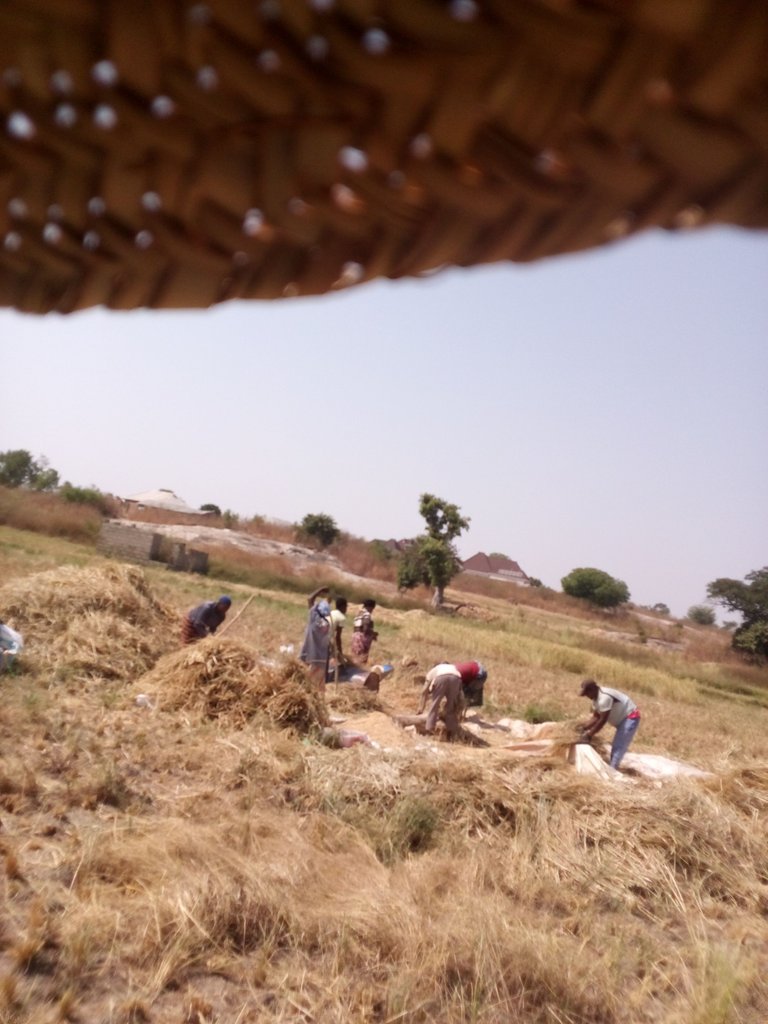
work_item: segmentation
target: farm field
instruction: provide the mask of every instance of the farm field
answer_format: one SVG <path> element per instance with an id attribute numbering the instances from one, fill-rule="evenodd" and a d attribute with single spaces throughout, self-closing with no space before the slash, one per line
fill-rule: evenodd
<path id="1" fill-rule="evenodd" d="M 301 641 L 307 601 L 296 589 L 262 589 L 106 559 L 89 546 L 0 526 L 0 614 L 24 633 L 25 651 L 14 671 L 0 677 L 0 843 L 4 897 L 0 917 L 0 1024 L 229 1024 L 293 1022 L 389 1024 L 763 1024 L 768 1017 L 767 672 L 734 659 L 722 629 L 681 627 L 651 616 L 577 615 L 502 598 L 449 590 L 453 616 L 402 605 L 371 582 L 379 639 L 373 660 L 396 667 L 376 694 L 328 686 L 325 701 L 309 690 L 297 665 L 279 649 Z M 622 784 L 581 777 L 556 756 L 513 761 L 495 747 L 428 741 L 397 730 L 388 715 L 415 712 L 421 675 L 436 661 L 479 658 L 488 670 L 483 717 L 568 722 L 588 716 L 588 703 L 576 695 L 585 675 L 633 695 L 644 717 L 632 750 L 665 755 L 703 769 L 708 776 L 655 783 L 628 775 Z M 222 636 L 179 652 L 180 616 L 192 605 L 226 591 L 242 614 Z M 331 749 L 318 740 L 330 721 L 379 734 L 378 745 Z"/>

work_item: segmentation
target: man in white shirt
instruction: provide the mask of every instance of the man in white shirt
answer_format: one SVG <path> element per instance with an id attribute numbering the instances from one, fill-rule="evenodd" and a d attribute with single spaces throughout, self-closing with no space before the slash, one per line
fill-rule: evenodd
<path id="1" fill-rule="evenodd" d="M 336 608 L 331 611 L 330 617 L 332 636 L 332 646 L 339 666 L 345 664 L 347 660 L 343 652 L 342 643 L 342 633 L 346 620 L 346 614 L 348 606 L 347 598 L 341 597 L 337 597 L 335 601 Z"/>
<path id="2" fill-rule="evenodd" d="M 606 722 L 614 726 L 616 730 L 610 752 L 610 764 L 614 769 L 618 768 L 637 730 L 640 720 L 640 711 L 632 699 L 621 691 L 606 687 L 601 687 L 593 679 L 586 679 L 581 683 L 580 696 L 589 698 L 592 702 L 592 718 L 584 724 L 581 742 L 587 742 L 602 729 Z"/>
<path id="3" fill-rule="evenodd" d="M 422 714 L 429 700 L 430 704 L 425 725 L 426 734 L 431 734 L 435 731 L 442 702 L 447 739 L 454 740 L 459 732 L 459 712 L 463 705 L 462 700 L 464 688 L 475 682 L 484 683 L 487 678 L 487 671 L 478 661 L 455 663 L 441 663 L 435 666 L 427 673 L 419 704 L 418 715 Z"/>

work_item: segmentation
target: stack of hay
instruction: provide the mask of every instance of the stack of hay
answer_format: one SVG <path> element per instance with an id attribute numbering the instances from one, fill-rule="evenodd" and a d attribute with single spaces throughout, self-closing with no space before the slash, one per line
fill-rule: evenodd
<path id="1" fill-rule="evenodd" d="M 142 569 L 131 566 L 81 567 L 66 566 L 13 581 L 0 589 L 0 607 L 3 617 L 13 622 L 25 639 L 25 663 L 52 673 L 55 679 L 103 679 L 127 681 L 141 675 L 175 640 L 176 615 L 152 593 Z"/>
<path id="2" fill-rule="evenodd" d="M 261 662 L 256 651 L 243 642 L 225 637 L 211 636 L 164 657 L 138 682 L 141 690 L 156 695 L 159 706 L 165 710 L 189 710 L 211 719 L 222 719 L 236 727 L 241 727 L 258 715 L 262 715 L 275 724 L 304 733 L 315 727 L 327 724 L 327 712 L 321 695 L 309 680 L 300 662 L 290 658 L 275 665 Z"/>

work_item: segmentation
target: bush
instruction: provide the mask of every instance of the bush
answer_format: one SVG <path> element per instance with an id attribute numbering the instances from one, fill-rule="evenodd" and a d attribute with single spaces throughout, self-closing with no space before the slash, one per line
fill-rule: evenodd
<path id="1" fill-rule="evenodd" d="M 630 596 L 627 586 L 623 581 L 611 577 L 608 573 L 598 569 L 591 568 L 576 568 L 561 580 L 563 591 L 568 595 L 586 600 L 599 607 L 606 608 L 611 608 L 627 602 Z"/>
<path id="2" fill-rule="evenodd" d="M 714 610 L 710 607 L 706 605 L 694 605 L 689 608 L 687 614 L 687 618 L 694 623 L 707 626 L 715 624 L 716 618 Z"/>
<path id="3" fill-rule="evenodd" d="M 94 487 L 77 487 L 66 481 L 58 491 L 59 496 L 66 501 L 74 504 L 89 505 L 93 507 L 103 515 L 108 516 L 115 512 L 115 500 Z"/>
<path id="4" fill-rule="evenodd" d="M 328 547 L 336 541 L 340 535 L 340 531 L 334 519 L 329 515 L 322 513 L 305 515 L 297 529 L 301 538 L 318 543 L 322 547 Z"/>

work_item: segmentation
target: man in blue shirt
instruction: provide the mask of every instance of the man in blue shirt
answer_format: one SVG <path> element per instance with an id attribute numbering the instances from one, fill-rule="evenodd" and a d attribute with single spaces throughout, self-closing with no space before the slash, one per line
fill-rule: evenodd
<path id="1" fill-rule="evenodd" d="M 192 609 L 186 616 L 182 625 L 182 643 L 187 644 L 193 643 L 210 634 L 215 634 L 218 628 L 224 620 L 231 604 L 231 597 L 222 594 L 216 601 L 208 601 Z"/>

